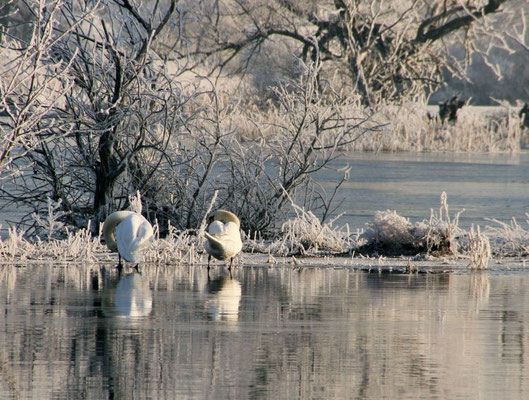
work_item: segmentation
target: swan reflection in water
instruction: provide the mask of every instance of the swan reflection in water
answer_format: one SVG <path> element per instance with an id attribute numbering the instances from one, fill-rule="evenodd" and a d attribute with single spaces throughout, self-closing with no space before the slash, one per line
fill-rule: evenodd
<path id="1" fill-rule="evenodd" d="M 129 274 L 124 274 L 120 276 L 119 281 L 116 286 L 107 290 L 104 296 L 103 303 L 103 313 L 108 316 L 120 317 L 139 318 L 149 316 L 152 310 L 152 294 L 148 282 L 144 279 L 140 273 L 135 271 Z"/>
<path id="2" fill-rule="evenodd" d="M 238 321 L 239 315 L 239 305 L 241 297 L 241 285 L 239 281 L 232 278 L 220 277 L 212 280 L 209 279 L 206 287 L 209 297 L 206 303 L 207 310 L 209 319 L 216 321 L 228 321 L 233 322 Z"/>

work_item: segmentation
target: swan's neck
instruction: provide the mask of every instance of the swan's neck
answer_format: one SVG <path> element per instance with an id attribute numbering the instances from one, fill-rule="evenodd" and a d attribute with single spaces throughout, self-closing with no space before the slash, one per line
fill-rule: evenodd
<path id="1" fill-rule="evenodd" d="M 239 219 L 234 213 L 224 210 L 219 210 L 215 213 L 214 218 L 216 220 L 221 221 L 225 223 L 227 222 L 231 222 L 235 223 L 238 227 L 240 227 L 240 223 Z"/>
<path id="2" fill-rule="evenodd" d="M 117 244 L 115 236 L 115 229 L 125 218 L 135 213 L 131 211 L 118 211 L 109 215 L 106 219 L 103 225 L 103 234 L 107 247 L 113 252 L 117 252 Z"/>

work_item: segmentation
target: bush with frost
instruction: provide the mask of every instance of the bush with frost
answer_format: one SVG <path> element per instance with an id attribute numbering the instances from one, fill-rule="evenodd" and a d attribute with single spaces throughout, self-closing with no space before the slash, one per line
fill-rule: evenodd
<path id="1" fill-rule="evenodd" d="M 492 250 L 493 254 L 504 256 L 525 256 L 529 255 L 529 230 L 525 230 L 516 220 L 515 218 L 512 218 L 510 223 L 505 223 L 495 219 L 488 220 L 497 226 L 487 226 L 484 233 L 490 238 Z M 529 227 L 529 214 L 526 212 L 526 222 Z"/>
<path id="2" fill-rule="evenodd" d="M 377 211 L 372 222 L 368 223 L 366 228 L 360 238 L 363 242 L 356 250 L 361 253 L 396 256 L 401 255 L 415 255 L 421 253 L 435 255 L 458 254 L 457 236 L 463 232 L 458 226 L 460 212 L 456 213 L 455 217 L 451 217 L 448 209 L 446 193 L 441 194 L 441 206 L 438 213 L 432 210 L 429 220 L 424 220 L 413 224 L 406 218 L 401 216 L 395 211 Z"/>

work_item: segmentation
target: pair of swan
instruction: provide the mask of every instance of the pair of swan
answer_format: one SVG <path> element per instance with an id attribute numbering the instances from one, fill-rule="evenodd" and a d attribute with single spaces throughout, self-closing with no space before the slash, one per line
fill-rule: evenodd
<path id="1" fill-rule="evenodd" d="M 108 248 L 113 252 L 118 252 L 119 261 L 118 268 L 122 268 L 121 257 L 129 262 L 136 263 L 136 270 L 143 257 L 143 253 L 150 245 L 154 239 L 152 226 L 141 214 L 130 211 L 117 211 L 107 217 L 103 225 L 103 235 Z M 242 242 L 240 234 L 240 222 L 237 216 L 229 211 L 218 210 L 208 218 L 208 226 L 205 235 L 206 239 L 205 248 L 208 255 L 208 271 L 210 267 L 211 257 L 222 260 L 230 259 L 229 271 L 231 269 L 233 258 L 242 250 Z"/>

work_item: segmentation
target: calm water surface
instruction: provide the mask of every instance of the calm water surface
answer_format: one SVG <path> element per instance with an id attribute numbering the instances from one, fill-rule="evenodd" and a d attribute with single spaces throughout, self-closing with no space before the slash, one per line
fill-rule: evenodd
<path id="1" fill-rule="evenodd" d="M 128 270 L 120 277 L 112 267 L 91 267 L 36 265 L 20 268 L 3 265 L 0 274 L 0 399 L 128 399 L 288 399 L 420 399 L 526 399 L 529 395 L 529 274 L 524 271 L 492 271 L 481 273 L 425 275 L 392 275 L 328 268 L 295 270 L 290 267 L 237 267 L 230 278 L 227 271 L 215 266 L 208 281 L 205 266 L 144 267 L 141 275 Z"/>
<path id="2" fill-rule="evenodd" d="M 348 153 L 331 164 L 336 169 L 344 168 L 347 164 L 351 167 L 349 179 L 342 187 L 341 195 L 345 199 L 338 211 L 344 214 L 342 221 L 348 223 L 355 229 L 364 227 L 366 223 L 372 221 L 376 211 L 395 210 L 398 214 L 410 219 L 412 223 L 429 218 L 431 209 L 439 212 L 441 192 L 446 192 L 451 216 L 464 209 L 460 219 L 460 227 L 467 229 L 473 224 L 483 226 L 488 225 L 497 226 L 486 219 L 497 219 L 507 223 L 514 217 L 521 224 L 527 228 L 525 221 L 529 212 L 529 152 L 517 154 L 464 154 L 400 153 L 396 154 Z M 330 187 L 329 182 L 336 181 L 341 174 L 334 172 L 324 171 L 317 177 L 325 186 Z"/>

